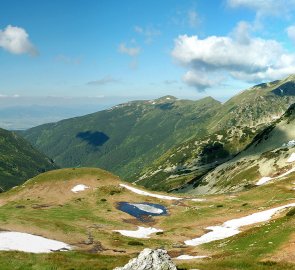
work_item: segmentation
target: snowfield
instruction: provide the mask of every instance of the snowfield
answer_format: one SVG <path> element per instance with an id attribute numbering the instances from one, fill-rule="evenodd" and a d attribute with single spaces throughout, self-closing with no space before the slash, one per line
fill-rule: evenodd
<path id="1" fill-rule="evenodd" d="M 183 198 L 169 196 L 161 195 L 148 192 L 132 187 L 129 186 L 125 184 L 121 184 L 119 185 L 137 194 L 139 194 L 141 195 L 153 197 L 161 199 L 170 200 L 180 200 Z"/>
<path id="2" fill-rule="evenodd" d="M 211 231 L 205 234 L 200 237 L 190 240 L 185 241 L 184 243 L 189 246 L 195 246 L 210 242 L 227 238 L 240 233 L 239 228 L 245 226 L 267 221 L 274 215 L 280 211 L 291 207 L 295 207 L 295 203 L 291 203 L 286 205 L 274 208 L 264 211 L 252 214 L 241 218 L 230 220 L 224 223 L 220 226 L 212 226 L 205 228 Z"/>
<path id="3" fill-rule="evenodd" d="M 77 193 L 83 191 L 87 189 L 89 189 L 89 187 L 83 184 L 79 184 L 75 186 L 71 189 L 72 192 Z"/>
<path id="4" fill-rule="evenodd" d="M 283 144 L 282 147 L 291 147 L 295 146 L 295 140 L 292 140 L 288 142 Z"/>
<path id="5" fill-rule="evenodd" d="M 288 158 L 287 162 L 289 162 L 290 163 L 295 161 L 295 153 L 292 153 L 290 157 Z"/>
<path id="6" fill-rule="evenodd" d="M 163 195 L 148 192 L 132 187 L 131 187 L 125 184 L 121 184 L 119 185 L 137 194 L 143 195 L 166 200 L 185 200 L 185 198 L 176 197 Z M 205 199 L 201 199 L 195 198 L 196 199 L 191 199 L 191 201 L 200 202 L 205 201 Z"/>
<path id="7" fill-rule="evenodd" d="M 138 229 L 134 231 L 130 230 L 114 230 L 115 232 L 119 232 L 121 234 L 125 236 L 136 238 L 149 238 L 150 235 L 154 233 L 161 232 L 163 232 L 163 230 L 150 227 L 148 228 L 143 227 L 139 226 L 138 225 Z"/>
<path id="8" fill-rule="evenodd" d="M 160 214 L 164 212 L 162 209 L 158 208 L 148 205 L 136 203 L 129 203 L 129 205 L 131 205 L 143 211 L 150 213 L 156 214 Z"/>
<path id="9" fill-rule="evenodd" d="M 0 232 L 0 250 L 5 251 L 11 250 L 27 252 L 36 253 L 49 253 L 53 251 L 66 250 L 72 250 L 71 246 L 62 242 L 45 238 L 40 236 L 33 235 L 25 233 L 15 232 Z"/>
<path id="10" fill-rule="evenodd" d="M 273 177 L 262 177 L 258 182 L 257 181 L 255 185 L 259 186 L 264 184 L 270 181 L 271 180 L 272 180 L 276 179 L 281 178 L 293 172 L 295 172 L 295 167 L 282 174 L 278 176 L 271 178 Z"/>

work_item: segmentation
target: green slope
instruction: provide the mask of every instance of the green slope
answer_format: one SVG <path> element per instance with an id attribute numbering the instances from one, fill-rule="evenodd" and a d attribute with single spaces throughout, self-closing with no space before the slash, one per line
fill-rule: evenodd
<path id="1" fill-rule="evenodd" d="M 287 162 L 293 153 L 295 153 L 295 104 L 293 104 L 281 118 L 272 123 L 255 137 L 245 150 L 241 151 L 235 158 L 221 165 L 200 179 L 200 185 L 196 186 L 189 185 L 183 189 L 185 191 L 195 193 L 218 193 L 241 190 L 254 187 L 257 182 L 263 177 L 272 177 L 276 181 L 283 178 L 274 178 L 279 176 L 293 168 L 295 162 Z M 294 141 L 294 144 L 288 143 Z"/>
<path id="2" fill-rule="evenodd" d="M 1 190 L 5 190 L 14 186 L 22 183 L 26 180 L 40 173 L 56 168 L 56 166 L 46 156 L 35 149 L 25 140 L 20 136 L 13 132 L 8 131 L 0 128 L 0 184 Z"/>
<path id="3" fill-rule="evenodd" d="M 232 158 L 246 147 L 254 138 L 260 132 L 284 113 L 291 104 L 295 102 L 295 77 L 294 75 L 282 80 L 255 86 L 238 94 L 221 106 L 215 116 L 208 120 L 207 135 L 203 137 L 196 136 L 169 150 L 159 157 L 139 174 L 137 183 L 158 190 L 175 190 L 189 183 L 195 187 L 205 184 L 200 179 L 210 171 L 222 163 Z"/>
<path id="4" fill-rule="evenodd" d="M 193 136 L 204 136 L 207 132 L 206 127 L 208 119 L 215 115 L 221 104 L 210 97 L 198 101 L 178 100 L 170 95 L 156 100 L 148 101 L 136 101 L 116 106 L 111 109 L 88 115 L 41 126 L 27 130 L 23 134 L 33 145 L 53 159 L 59 165 L 64 167 L 90 166 L 103 168 L 116 173 L 127 180 L 132 179 L 146 166 L 170 148 Z"/>

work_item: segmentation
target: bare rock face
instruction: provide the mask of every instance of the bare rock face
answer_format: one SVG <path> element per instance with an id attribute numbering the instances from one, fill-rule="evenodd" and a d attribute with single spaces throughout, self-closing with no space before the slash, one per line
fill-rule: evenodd
<path id="1" fill-rule="evenodd" d="M 132 259 L 123 267 L 118 267 L 113 270 L 177 270 L 176 266 L 175 265 L 172 261 L 166 250 L 159 249 L 155 250 L 150 249 L 146 248 L 141 252 L 137 258 Z"/>

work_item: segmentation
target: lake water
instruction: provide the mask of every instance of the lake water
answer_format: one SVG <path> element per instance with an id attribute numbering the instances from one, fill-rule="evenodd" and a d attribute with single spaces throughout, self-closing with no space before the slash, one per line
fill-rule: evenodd
<path id="1" fill-rule="evenodd" d="M 165 206 L 158 204 L 148 203 L 142 202 L 144 203 L 137 203 L 119 202 L 117 208 L 118 209 L 135 217 L 139 220 L 143 222 L 147 222 L 150 221 L 150 217 L 153 216 L 160 216 L 167 215 L 167 210 Z"/>

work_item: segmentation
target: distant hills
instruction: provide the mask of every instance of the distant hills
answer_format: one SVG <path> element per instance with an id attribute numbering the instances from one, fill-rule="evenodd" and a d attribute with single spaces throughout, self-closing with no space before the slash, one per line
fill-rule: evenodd
<path id="1" fill-rule="evenodd" d="M 41 153 L 32 147 L 27 141 L 17 134 L 0 128 L 0 187 L 1 191 L 3 191 L 20 184 L 26 180 L 36 175 L 49 170 L 55 169 L 56 167 L 51 160 Z"/>
<path id="2" fill-rule="evenodd" d="M 210 97 L 196 101 L 184 100 L 179 100 L 171 96 L 167 96 L 154 100 L 135 101 L 118 105 L 106 110 L 80 117 L 73 118 L 32 128 L 23 132 L 23 136 L 39 150 L 49 156 L 61 167 L 76 167 L 85 166 L 100 167 L 117 174 L 124 179 L 156 190 L 173 190 L 180 189 L 188 184 L 198 186 L 205 175 L 219 165 L 231 159 L 246 147 L 253 139 L 258 134 L 270 124 L 284 114 L 288 107 L 295 102 L 295 76 L 293 75 L 282 80 L 258 85 L 244 91 L 222 104 Z"/>

